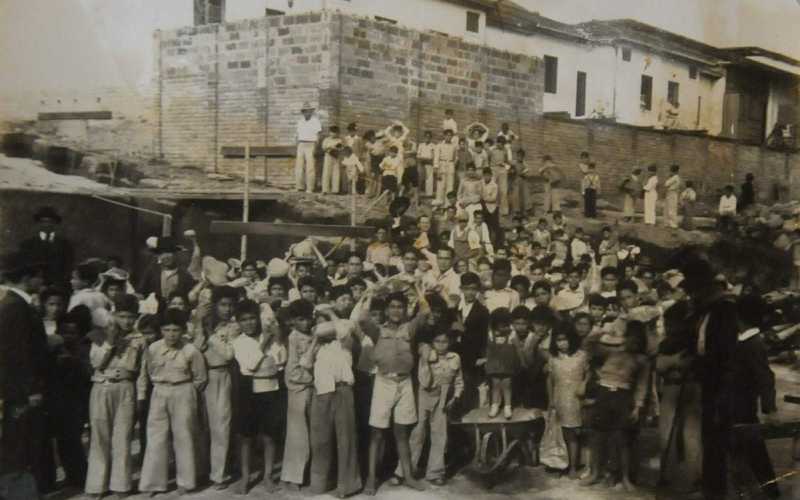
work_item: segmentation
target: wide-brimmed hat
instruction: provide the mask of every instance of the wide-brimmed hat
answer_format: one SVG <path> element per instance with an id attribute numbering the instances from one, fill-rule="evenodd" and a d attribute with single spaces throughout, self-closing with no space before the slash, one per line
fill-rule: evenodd
<path id="1" fill-rule="evenodd" d="M 310 111 L 314 111 L 316 108 L 308 101 L 306 101 L 302 104 L 301 111 L 305 111 L 309 110 Z"/>
<path id="2" fill-rule="evenodd" d="M 411 203 L 409 198 L 405 197 L 398 197 L 392 201 L 389 207 L 389 212 L 392 217 L 399 217 L 403 215 L 410 207 Z"/>
<path id="3" fill-rule="evenodd" d="M 289 274 L 290 266 L 288 262 L 282 259 L 276 258 L 272 258 L 267 265 L 267 273 L 270 278 L 276 278 L 285 277 Z"/>
<path id="4" fill-rule="evenodd" d="M 51 219 L 60 224 L 62 221 L 61 217 L 56 211 L 53 207 L 45 206 L 38 209 L 35 213 L 33 217 L 36 222 L 40 222 L 42 219 L 47 218 Z"/>
<path id="5" fill-rule="evenodd" d="M 147 246 L 155 253 L 173 253 L 186 250 L 186 248 L 177 244 L 175 240 L 169 236 L 165 236 L 163 237 L 152 237 L 147 239 Z"/>

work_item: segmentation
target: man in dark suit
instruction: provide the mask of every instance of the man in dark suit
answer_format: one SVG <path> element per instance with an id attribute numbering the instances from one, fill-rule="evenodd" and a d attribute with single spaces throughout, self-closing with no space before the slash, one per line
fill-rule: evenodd
<path id="1" fill-rule="evenodd" d="M 461 287 L 463 299 L 458 306 L 458 318 L 463 326 L 463 331 L 460 340 L 456 346 L 456 351 L 461 356 L 463 374 L 465 381 L 465 388 L 463 404 L 466 411 L 477 407 L 479 402 L 477 388 L 483 379 L 483 368 L 477 365 L 477 361 L 485 356 L 486 347 L 488 339 L 489 319 L 489 313 L 487 308 L 476 299 L 481 287 L 480 278 L 476 273 L 468 272 L 461 275 Z"/>
<path id="2" fill-rule="evenodd" d="M 40 262 L 44 264 L 44 275 L 45 283 L 63 286 L 68 283 L 74 260 L 74 252 L 72 244 L 58 232 L 58 228 L 62 221 L 60 215 L 51 207 L 41 207 L 34 215 L 34 220 L 37 225 L 38 233 L 20 244 L 20 252 L 33 262 Z"/>
<path id="3" fill-rule="evenodd" d="M 179 266 L 176 254 L 186 249 L 176 243 L 172 237 L 160 237 L 151 251 L 157 255 L 156 261 L 147 268 L 136 290 L 146 297 L 154 292 L 158 299 L 165 300 L 173 293 L 178 293 L 186 297 L 195 285 L 195 279 L 187 270 Z"/>
<path id="4" fill-rule="evenodd" d="M 685 278 L 680 285 L 692 299 L 694 313 L 690 319 L 693 329 L 690 345 L 702 391 L 701 410 L 701 431 L 703 448 L 702 471 L 702 492 L 706 500 L 722 500 L 726 498 L 732 426 L 734 422 L 733 399 L 736 392 L 736 356 L 739 328 L 737 305 L 714 278 L 714 271 L 708 262 L 696 256 L 689 258 L 680 268 Z"/>
<path id="5" fill-rule="evenodd" d="M 33 264 L 28 255 L 18 252 L 5 257 L 0 264 L 6 283 L 7 292 L 0 302 L 0 408 L 2 416 L 0 424 L 0 473 L 4 474 L 31 470 L 39 483 L 43 476 L 38 453 L 43 447 L 43 422 L 42 405 L 49 364 L 49 353 L 43 321 L 31 303 L 33 294 L 37 293 L 43 283 L 43 264 Z"/>

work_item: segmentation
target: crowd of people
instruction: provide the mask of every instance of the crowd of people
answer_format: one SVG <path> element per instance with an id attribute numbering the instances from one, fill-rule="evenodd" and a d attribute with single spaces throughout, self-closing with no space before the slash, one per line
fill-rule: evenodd
<path id="1" fill-rule="evenodd" d="M 482 207 L 489 225 L 510 214 L 534 214 L 534 192 L 544 191 L 542 210 L 547 213 L 561 210 L 565 173 L 548 154 L 542 155 L 538 169 L 532 167 L 518 135 L 504 122 L 493 138 L 489 127 L 479 122 L 470 123 L 461 136 L 452 109 L 446 109 L 439 132 L 425 130 L 419 144 L 411 139 L 409 129 L 401 121 L 394 121 L 382 130 L 368 130 L 361 136 L 356 122 L 348 124 L 345 135 L 337 125 L 330 126 L 325 134 L 313 106 L 307 102 L 302 105 L 302 117 L 296 125 L 297 153 L 295 168 L 295 187 L 297 191 L 316 192 L 336 194 L 358 193 L 374 197 L 382 195 L 390 201 L 397 196 L 408 197 L 418 206 L 422 203 L 434 214 L 443 214 L 450 205 L 471 214 Z M 662 182 L 657 164 L 649 164 L 645 171 L 637 166 L 615 186 L 623 200 L 623 221 L 634 222 L 638 200 L 643 200 L 643 219 L 646 224 L 656 225 L 659 191 L 663 192 L 663 224 L 667 227 L 694 230 L 698 195 L 693 181 L 681 178 L 679 164 L 670 164 L 668 176 Z M 574 161 L 577 168 L 569 174 L 580 179 L 580 192 L 583 198 L 583 215 L 588 218 L 598 218 L 597 205 L 602 183 L 595 163 L 585 150 Z M 756 202 L 753 173 L 748 173 L 737 200 L 734 185 L 725 185 L 719 198 L 718 225 L 723 231 L 731 231 L 733 218 Z M 323 159 L 321 176 L 317 176 L 316 157 L 318 150 Z"/>
<path id="2" fill-rule="evenodd" d="M 75 264 L 71 244 L 59 234 L 60 215 L 50 207 L 36 212 L 37 232 L 3 260 L 3 296 L 0 306 L 0 392 L 4 468 L 31 469 L 41 492 L 55 488 L 55 446 L 68 483 L 95 497 L 168 491 L 171 456 L 180 493 L 206 486 L 248 493 L 257 463 L 265 490 L 306 488 L 312 493 L 375 494 L 385 479 L 418 490 L 443 483 L 462 462 L 470 439 L 453 423 L 474 412 L 489 423 L 529 419 L 519 459 L 532 466 L 551 463 L 541 442 L 547 426 L 559 429 L 564 443 L 564 474 L 583 485 L 616 484 L 633 491 L 643 458 L 638 445 L 641 428 L 658 423 L 662 444 L 662 480 L 675 487 L 702 491 L 706 499 L 724 499 L 729 456 L 743 453 L 767 495 L 779 495 L 766 447 L 760 438 L 731 439 L 733 424 L 758 422 L 758 409 L 772 419 L 776 410 L 774 381 L 759 332 L 768 308 L 752 285 L 734 288 L 706 262 L 694 256 L 656 267 L 643 267 L 640 248 L 620 239 L 609 226 L 596 241 L 559 211 L 556 198 L 540 218 L 518 212 L 507 226 L 496 215 L 502 202 L 478 197 L 478 184 L 499 186 L 491 166 L 481 172 L 471 163 L 457 188 L 461 203 L 448 203 L 449 185 L 439 213 L 409 217 L 410 199 L 399 188 L 389 207 L 390 217 L 368 244 L 325 256 L 312 238 L 290 246 L 283 255 L 241 261 L 204 255 L 194 231 L 185 232 L 190 249 L 169 236 L 146 240 L 154 258 L 143 272 L 135 273 L 116 257 L 98 257 Z M 589 162 L 583 191 L 600 190 Z M 136 439 L 142 451 L 138 465 L 131 450 Z M 142 474 L 136 485 L 132 473 L 140 464 Z M 82 439 L 88 424 L 88 457 Z"/>

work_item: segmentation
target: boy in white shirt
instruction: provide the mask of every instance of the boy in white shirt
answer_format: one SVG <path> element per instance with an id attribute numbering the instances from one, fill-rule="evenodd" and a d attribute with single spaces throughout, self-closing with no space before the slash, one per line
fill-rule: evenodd
<path id="1" fill-rule="evenodd" d="M 726 185 L 724 193 L 721 197 L 719 203 L 719 227 L 722 232 L 727 232 L 733 229 L 733 225 L 734 219 L 737 213 L 737 199 L 734 193 L 734 187 L 731 185 Z"/>

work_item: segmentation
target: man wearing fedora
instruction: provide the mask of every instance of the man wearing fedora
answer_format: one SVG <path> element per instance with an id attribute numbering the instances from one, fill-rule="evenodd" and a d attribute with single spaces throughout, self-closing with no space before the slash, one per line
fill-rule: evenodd
<path id="1" fill-rule="evenodd" d="M 43 283 L 43 264 L 36 263 L 27 254 L 16 252 L 4 257 L 0 265 L 6 282 L 7 292 L 0 302 L 0 488 L 22 488 L 27 490 L 46 487 L 39 452 L 43 447 L 44 425 L 42 405 L 49 364 L 49 351 L 43 321 L 31 301 L 34 294 L 38 293 Z M 18 479 L 13 480 L 13 485 L 7 483 L 8 478 L 31 469 L 38 485 L 22 482 Z M 34 496 L 19 496 L 15 498 L 34 498 Z"/>
<path id="2" fill-rule="evenodd" d="M 186 249 L 177 244 L 172 237 L 158 237 L 151 251 L 157 255 L 156 265 L 147 268 L 136 290 L 146 297 L 153 293 L 157 298 L 165 300 L 173 293 L 178 293 L 186 297 L 195 285 L 195 279 L 187 269 L 179 266 L 176 254 Z M 194 260 L 197 255 L 192 255 Z"/>
<path id="3" fill-rule="evenodd" d="M 72 244 L 58 232 L 58 228 L 62 221 L 61 217 L 54 208 L 48 206 L 37 209 L 33 218 L 37 225 L 38 233 L 21 243 L 20 250 L 25 256 L 33 262 L 40 262 L 44 264 L 44 278 L 46 284 L 64 285 L 68 282 L 74 259 L 74 252 Z"/>
<path id="4" fill-rule="evenodd" d="M 301 110 L 303 118 L 297 122 L 296 129 L 297 150 L 295 168 L 295 186 L 297 191 L 301 191 L 305 188 L 306 192 L 311 193 L 315 190 L 316 177 L 315 152 L 316 146 L 319 141 L 322 126 L 320 121 L 314 113 L 315 109 L 310 103 L 306 101 Z"/>

